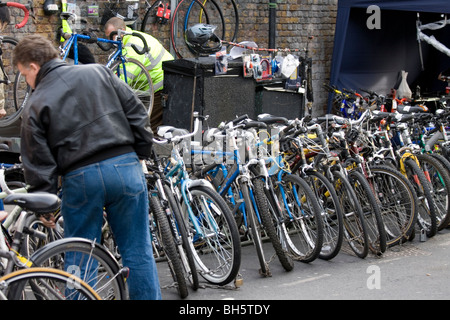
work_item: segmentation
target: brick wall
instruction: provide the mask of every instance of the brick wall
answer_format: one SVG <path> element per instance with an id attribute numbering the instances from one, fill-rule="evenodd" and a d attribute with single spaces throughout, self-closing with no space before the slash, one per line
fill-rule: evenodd
<path id="1" fill-rule="evenodd" d="M 309 43 L 309 54 L 313 59 L 314 114 L 322 114 L 325 109 L 327 94 L 322 88 L 322 83 L 328 81 L 330 69 L 333 46 L 335 22 L 337 10 L 337 0 L 276 0 L 276 46 L 282 48 L 304 49 L 308 42 L 308 37 L 314 37 Z M 240 21 L 237 41 L 250 40 L 256 42 L 259 47 L 268 47 L 269 21 L 269 0 L 238 0 L 238 4 Z M 11 35 L 19 39 L 28 33 L 36 33 L 44 35 L 58 44 L 56 32 L 60 26 L 60 20 L 58 15 L 46 16 L 43 11 L 44 0 L 33 0 L 34 10 L 36 18 L 34 22 L 29 22 L 24 28 L 17 30 L 13 24 L 19 22 L 22 18 L 20 10 L 12 8 L 10 11 L 14 21 L 4 30 L 4 34 Z M 73 1 L 78 6 L 81 16 L 85 17 L 89 27 L 98 27 L 104 10 L 104 1 L 78 1 Z M 168 48 L 170 44 L 169 25 L 153 24 L 151 30 L 151 34 L 158 38 Z M 224 1 L 215 0 L 219 3 L 227 22 L 234 24 L 234 11 L 230 4 L 226 5 Z M 87 12 L 88 5 L 97 4 L 99 8 L 99 17 L 88 17 Z M 93 45 L 89 45 L 97 57 L 99 62 L 103 62 L 108 56 Z M 140 0 L 140 16 L 143 17 L 144 7 L 143 0 Z M 215 14 L 212 14 L 211 23 L 215 23 Z M 180 20 L 184 20 L 184 15 L 180 13 Z M 60 0 L 56 3 L 61 6 Z M 16 0 L 23 3 L 24 0 Z"/>

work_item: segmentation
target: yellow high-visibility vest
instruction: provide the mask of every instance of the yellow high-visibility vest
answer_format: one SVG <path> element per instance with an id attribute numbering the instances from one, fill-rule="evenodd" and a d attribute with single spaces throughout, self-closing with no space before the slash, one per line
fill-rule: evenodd
<path id="1" fill-rule="evenodd" d="M 139 32 L 145 38 L 150 51 L 143 55 L 138 54 L 131 46 L 133 43 L 139 50 L 143 50 L 143 44 L 141 39 L 135 36 L 127 35 L 123 37 L 123 51 L 126 56 L 132 58 L 139 60 L 146 68 L 149 73 L 152 80 L 155 93 L 163 88 L 163 79 L 164 73 L 162 67 L 162 62 L 175 59 L 173 57 L 163 46 L 157 39 L 150 35 L 145 33 Z M 128 27 L 126 29 L 127 32 L 138 32 Z M 134 70 L 134 73 L 132 69 L 127 71 L 137 75 L 138 70 Z"/>

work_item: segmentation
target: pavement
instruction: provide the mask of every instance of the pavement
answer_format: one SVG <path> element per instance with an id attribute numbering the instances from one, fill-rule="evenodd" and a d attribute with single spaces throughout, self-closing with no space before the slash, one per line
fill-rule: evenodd
<path id="1" fill-rule="evenodd" d="M 253 245 L 243 246 L 240 274 L 243 283 L 238 288 L 233 284 L 222 287 L 213 286 L 203 281 L 197 291 L 191 290 L 189 296 L 181 301 L 186 304 L 201 300 L 214 300 L 242 302 L 244 300 L 257 300 L 263 305 L 264 301 L 289 300 L 437 300 L 450 298 L 450 229 L 444 229 L 435 236 L 421 242 L 418 236 L 410 242 L 390 248 L 380 257 L 369 254 L 365 259 L 358 258 L 346 245 L 335 258 L 329 261 L 318 259 L 308 264 L 296 262 L 293 270 L 289 272 L 284 271 L 276 257 L 269 263 L 272 273 L 272 277 L 262 277 L 258 272 L 258 262 Z M 175 288 L 171 286 L 172 280 L 166 262 L 158 262 L 158 267 L 162 289 L 163 299 L 181 302 Z M 266 256 L 270 258 L 273 254 L 269 242 L 264 244 Z"/>

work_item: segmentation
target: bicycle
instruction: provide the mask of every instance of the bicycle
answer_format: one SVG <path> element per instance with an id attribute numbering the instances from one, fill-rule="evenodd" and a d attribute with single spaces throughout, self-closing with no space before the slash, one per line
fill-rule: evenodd
<path id="1" fill-rule="evenodd" d="M 314 131 L 319 141 L 319 147 L 309 149 L 305 158 L 312 162 L 313 166 L 329 180 L 333 185 L 342 207 L 343 211 L 343 229 L 345 237 L 352 250 L 358 257 L 363 258 L 367 256 L 369 249 L 369 241 L 366 223 L 363 210 L 353 187 L 349 179 L 347 170 L 338 158 L 336 153 L 331 152 L 327 138 L 325 133 L 320 125 L 313 125 L 316 123 L 327 122 L 328 116 L 315 118 L 310 125 Z"/>
<path id="2" fill-rule="evenodd" d="M 60 205 L 60 198 L 56 195 L 45 193 L 18 193 L 9 189 L 4 180 L 3 169 L 0 169 L 0 181 L 2 189 L 2 194 L 7 194 L 3 200 L 5 204 L 10 204 L 20 206 L 19 215 L 12 226 L 15 231 L 12 235 L 6 234 L 6 229 L 2 228 L 3 235 L 0 239 L 0 249 L 7 248 L 13 260 L 0 259 L 0 269 L 9 274 L 15 266 L 38 267 L 49 267 L 73 272 L 80 278 L 94 288 L 103 299 L 127 299 L 125 280 L 129 268 L 120 267 L 116 259 L 102 245 L 90 240 L 79 238 L 58 239 L 47 243 L 47 234 L 33 227 L 27 226 L 28 217 L 32 215 L 45 216 L 59 211 Z M 24 235 L 28 235 L 34 239 L 41 239 L 45 244 L 29 256 L 22 256 L 24 244 Z"/>
<path id="3" fill-rule="evenodd" d="M 144 1 L 143 18 L 139 20 L 139 4 L 128 3 L 121 0 L 110 0 L 105 3 L 105 11 L 101 21 L 103 25 L 109 18 L 114 16 L 122 18 L 127 24 L 135 25 L 140 21 L 140 31 L 151 34 L 155 31 L 155 25 L 159 24 L 163 25 L 169 22 L 170 26 L 170 35 L 172 46 L 177 56 L 181 58 L 191 53 L 180 50 L 177 45 L 177 38 L 184 39 L 184 34 L 188 27 L 190 21 L 198 21 L 198 23 L 203 23 L 214 24 L 220 26 L 221 39 L 230 39 L 231 42 L 235 42 L 239 31 L 239 11 L 238 6 L 235 0 L 231 0 L 227 2 L 219 4 L 214 0 L 206 1 L 193 0 L 182 6 L 183 1 L 179 2 L 175 8 L 170 8 L 170 3 L 166 3 L 161 0 L 157 0 L 152 3 L 147 0 Z M 225 19 L 223 12 L 229 12 L 233 12 L 229 19 Z M 184 13 L 185 15 L 182 23 L 178 23 L 179 16 Z M 234 27 L 228 29 L 228 24 L 234 25 Z M 197 10 L 193 10 L 194 5 Z"/>
<path id="4" fill-rule="evenodd" d="M 170 270 L 176 284 L 180 297 L 184 298 L 188 296 L 187 281 L 190 281 L 194 290 L 198 290 L 198 276 L 196 270 L 195 262 L 188 241 L 187 232 L 183 223 L 179 223 L 182 219 L 179 209 L 170 189 L 163 181 L 163 173 L 160 166 L 158 157 L 153 149 L 152 161 L 147 161 L 145 166 L 146 178 L 148 182 L 149 198 L 151 212 L 150 217 L 150 230 L 152 237 L 155 255 L 163 255 L 167 258 Z"/>
<path id="5" fill-rule="evenodd" d="M 204 135 L 209 137 L 209 130 L 213 133 L 207 142 L 213 142 L 212 150 L 191 150 L 191 154 L 209 155 L 213 154 L 217 157 L 227 158 L 223 161 L 218 161 L 211 164 L 200 163 L 200 168 L 193 163 L 193 176 L 206 178 L 212 182 L 218 192 L 231 206 L 239 227 L 245 236 L 249 237 L 255 247 L 260 266 L 259 273 L 264 276 L 271 276 L 270 268 L 264 254 L 262 237 L 265 233 L 270 241 L 281 264 L 286 271 L 290 271 L 294 268 L 287 243 L 289 242 L 286 231 L 274 225 L 274 211 L 273 206 L 266 197 L 270 187 L 270 180 L 263 160 L 252 157 L 242 164 L 243 157 L 240 156 L 240 150 L 237 141 L 239 136 L 252 138 L 255 134 L 251 128 L 260 127 L 265 128 L 266 124 L 259 122 L 241 122 L 247 119 L 247 114 L 229 122 L 220 129 L 209 129 Z M 230 151 L 223 151 L 225 144 L 229 146 Z M 220 176 L 222 181 L 218 182 Z"/>
<path id="6" fill-rule="evenodd" d="M 7 127 L 19 120 L 22 114 L 28 98 L 31 93 L 31 89 L 15 66 L 12 65 L 13 55 L 13 51 L 18 42 L 16 38 L 9 36 L 0 35 L 0 91 L 2 94 L 3 105 L 6 112 L 6 116 L 0 119 L 0 127 Z M 34 14 L 32 8 L 32 4 L 23 4 L 15 2 L 1 2 L 0 6 L 5 6 L 17 8 L 23 10 L 24 16 L 21 22 L 15 25 L 16 29 L 19 29 L 25 26 L 30 16 L 34 19 Z"/>
<path id="7" fill-rule="evenodd" d="M 123 49 L 123 45 L 121 40 L 124 35 L 130 35 L 138 37 L 142 40 L 143 44 L 142 49 L 133 44 L 132 47 L 138 54 L 145 54 L 148 50 L 147 44 L 144 38 L 139 34 L 134 32 L 130 33 L 122 30 L 110 34 L 111 39 L 117 35 L 117 40 L 104 39 L 96 37 L 92 29 L 78 34 L 76 30 L 70 34 L 65 32 L 62 36 L 67 40 L 64 44 L 60 46 L 62 60 L 66 60 L 71 48 L 73 48 L 74 64 L 78 64 L 78 41 L 84 41 L 90 43 L 96 43 L 102 50 L 107 51 L 114 47 L 116 48 L 111 54 L 106 62 L 106 66 L 131 87 L 135 93 L 143 103 L 147 111 L 147 114 L 150 115 L 152 111 L 154 99 L 154 90 L 152 80 L 144 65 L 139 61 L 135 59 L 127 57 Z M 77 19 L 76 15 L 71 13 L 64 13 L 67 19 Z"/>
<path id="8" fill-rule="evenodd" d="M 293 259 L 306 263 L 314 261 L 321 253 L 324 237 L 324 230 L 322 216 L 323 212 L 318 200 L 309 184 L 301 177 L 293 172 L 287 163 L 284 152 L 280 154 L 275 150 L 268 150 L 263 147 L 265 144 L 274 142 L 280 137 L 276 135 L 272 135 L 267 139 L 260 140 L 257 144 L 262 157 L 266 162 L 270 182 L 268 192 L 266 192 L 269 202 L 276 213 L 274 216 L 274 223 L 285 235 L 287 246 Z M 259 118 L 260 121 L 271 124 L 282 121 L 280 118 Z M 289 126 L 284 129 L 284 133 L 288 132 Z M 278 141 L 281 143 L 283 138 Z"/>
<path id="9" fill-rule="evenodd" d="M 0 299 L 9 299 L 13 300 L 24 299 L 36 299 L 40 300 L 55 299 L 100 299 L 100 296 L 95 292 L 91 286 L 77 276 L 64 271 L 47 268 L 31 268 L 33 264 L 32 260 L 22 256 L 19 252 L 23 242 L 23 235 L 28 234 L 42 239 L 47 236 L 39 231 L 25 227 L 25 222 L 30 210 L 35 214 L 40 215 L 55 211 L 59 206 L 59 198 L 51 194 L 24 194 L 16 193 L 10 194 L 4 198 L 5 204 L 13 204 L 20 203 L 22 210 L 19 217 L 14 224 L 15 231 L 12 236 L 5 234 L 4 228 L 0 240 L 0 271 L 2 275 L 0 279 Z M 19 270 L 14 271 L 17 267 Z"/>
<path id="10" fill-rule="evenodd" d="M 174 127 L 160 127 L 158 134 L 162 139 L 153 141 L 158 144 L 165 144 L 172 143 L 173 147 L 171 157 L 165 169 L 165 177 L 175 197 L 181 208 L 182 218 L 188 232 L 189 244 L 194 255 L 197 270 L 204 279 L 213 284 L 224 285 L 235 279 L 239 271 L 241 256 L 241 250 L 237 226 L 230 210 L 226 203 L 214 189 L 209 182 L 203 179 L 191 180 L 181 153 L 183 146 L 179 144 L 197 133 L 199 126 L 198 114 L 194 113 L 195 120 L 194 125 L 194 130 L 191 134 L 183 131 L 181 135 L 175 135 L 171 132 Z"/>

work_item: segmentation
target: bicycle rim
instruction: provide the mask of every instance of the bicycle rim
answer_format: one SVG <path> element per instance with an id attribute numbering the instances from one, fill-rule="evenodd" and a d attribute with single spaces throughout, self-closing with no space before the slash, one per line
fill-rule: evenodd
<path id="1" fill-rule="evenodd" d="M 19 120 L 23 112 L 24 107 L 31 93 L 31 89 L 26 82 L 24 77 L 20 73 L 16 67 L 12 65 L 13 57 L 13 51 L 18 42 L 18 40 L 14 38 L 6 36 L 2 36 L 0 41 L 2 55 L 1 53 L 0 59 L 6 76 L 0 71 L 0 78 L 4 83 L 0 84 L 0 90 L 2 90 L 4 94 L 4 106 L 6 112 L 6 116 L 0 119 L 0 127 L 7 127 Z"/>
<path id="2" fill-rule="evenodd" d="M 447 226 L 450 218 L 450 178 L 449 171 L 447 170 L 439 159 L 427 154 L 423 154 L 417 156 L 419 162 L 430 184 L 433 199 L 436 206 L 436 215 L 438 226 L 437 225 L 438 231 L 441 230 Z"/>
<path id="3" fill-rule="evenodd" d="M 378 202 L 369 183 L 361 173 L 357 171 L 352 171 L 348 175 L 357 196 L 359 202 L 363 211 L 364 219 L 366 224 L 366 228 L 369 241 L 369 248 L 374 254 L 379 255 L 386 251 L 386 234 L 381 215 L 380 207 Z"/>
<path id="4" fill-rule="evenodd" d="M 181 242 L 181 249 L 179 244 L 178 246 L 179 250 L 186 273 L 190 276 L 188 278 L 190 282 L 193 289 L 197 290 L 199 286 L 198 274 L 196 270 L 196 266 L 195 262 L 191 248 L 187 231 L 184 224 L 181 216 L 180 209 L 168 185 L 163 185 L 164 192 L 167 198 L 168 202 L 172 215 L 173 223 L 175 223 L 178 231 Z"/>
<path id="5" fill-rule="evenodd" d="M 344 234 L 348 243 L 353 251 L 358 257 L 363 258 L 367 256 L 369 248 L 365 220 L 364 222 L 363 212 L 355 193 L 346 177 L 340 171 L 333 171 L 334 179 L 334 186 L 341 203 L 343 210 Z"/>
<path id="6" fill-rule="evenodd" d="M 436 207 L 433 199 L 431 193 L 430 185 L 426 178 L 424 173 L 420 167 L 416 163 L 413 159 L 409 158 L 404 161 L 405 164 L 406 174 L 413 186 L 416 192 L 418 200 L 418 216 L 417 221 L 420 228 L 425 231 L 427 237 L 433 237 L 437 232 L 437 228 Z"/>
<path id="7" fill-rule="evenodd" d="M 139 61 L 135 59 L 131 58 L 126 58 L 125 71 L 122 63 L 119 59 L 111 65 L 110 69 L 131 87 L 134 92 L 139 98 L 142 102 L 147 111 L 147 113 L 150 117 L 153 107 L 154 99 L 154 90 L 152 81 L 150 76 L 144 65 Z M 138 70 L 138 72 L 127 72 L 127 70 Z"/>
<path id="8" fill-rule="evenodd" d="M 224 285 L 232 281 L 237 275 L 239 270 L 241 258 L 241 251 L 239 237 L 237 227 L 233 217 L 227 205 L 221 197 L 212 188 L 201 186 L 197 186 L 189 189 L 190 200 L 189 205 L 192 210 L 193 216 L 200 229 L 194 232 L 193 225 L 195 223 L 186 216 L 185 221 L 189 221 L 187 226 L 192 238 L 195 251 L 194 258 L 196 259 L 197 267 L 202 277 L 209 282 L 219 285 Z M 183 214 L 187 214 L 186 204 L 183 202 Z"/>
<path id="9" fill-rule="evenodd" d="M 0 279 L 0 281 L 4 281 L 8 289 L 7 297 L 11 300 L 101 300 L 100 296 L 85 282 L 71 274 L 60 270 L 45 268 L 31 268 L 16 271 Z"/>
<path id="10" fill-rule="evenodd" d="M 306 182 L 298 176 L 287 174 L 282 177 L 282 187 L 278 189 L 280 202 L 284 206 L 283 211 L 284 222 L 290 238 L 289 244 L 292 256 L 296 260 L 304 262 L 310 262 L 316 259 L 319 255 L 322 248 L 323 240 L 323 228 L 320 207 L 312 191 Z"/>
<path id="11" fill-rule="evenodd" d="M 103 300 L 119 300 L 127 298 L 125 283 L 119 265 L 109 252 L 104 249 L 98 244 L 94 244 L 89 240 L 78 238 L 66 238 L 52 242 L 35 252 L 30 258 L 34 266 L 39 267 L 48 267 L 63 270 L 69 270 L 74 273 L 96 290 Z"/>
<path id="12" fill-rule="evenodd" d="M 168 263 L 170 271 L 174 280 L 176 283 L 178 292 L 181 298 L 185 298 L 189 294 L 186 281 L 187 277 L 184 273 L 184 269 L 172 233 L 170 229 L 169 222 L 165 215 L 157 197 L 155 196 L 149 196 L 149 202 L 152 214 L 150 217 L 150 228 L 154 227 L 157 230 L 156 235 L 157 240 L 161 246 Z M 157 225 L 152 225 L 154 223 Z"/>
<path id="13" fill-rule="evenodd" d="M 306 178 L 310 185 L 321 207 L 322 217 L 324 229 L 324 239 L 321 252 L 319 256 L 322 259 L 329 260 L 335 257 L 339 252 L 341 248 L 343 239 L 343 227 L 342 208 L 334 188 L 327 178 L 318 172 L 312 171 L 306 171 Z"/>
<path id="14" fill-rule="evenodd" d="M 413 187 L 409 181 L 398 171 L 385 165 L 375 165 L 370 167 L 371 175 L 371 179 L 380 204 L 381 214 L 386 232 L 387 247 L 390 247 L 410 238 L 417 220 L 417 198 Z"/>
<path id="15" fill-rule="evenodd" d="M 256 250 L 256 251 L 260 266 L 261 267 L 259 271 L 261 275 L 266 276 L 271 276 L 271 273 L 268 264 L 265 259 L 261 236 L 262 229 L 259 224 L 259 222 L 254 209 L 252 199 L 251 201 L 250 196 L 248 184 L 245 183 L 241 185 L 241 190 L 244 201 L 245 207 L 245 214 L 247 219 L 247 223 L 251 238 Z"/>

